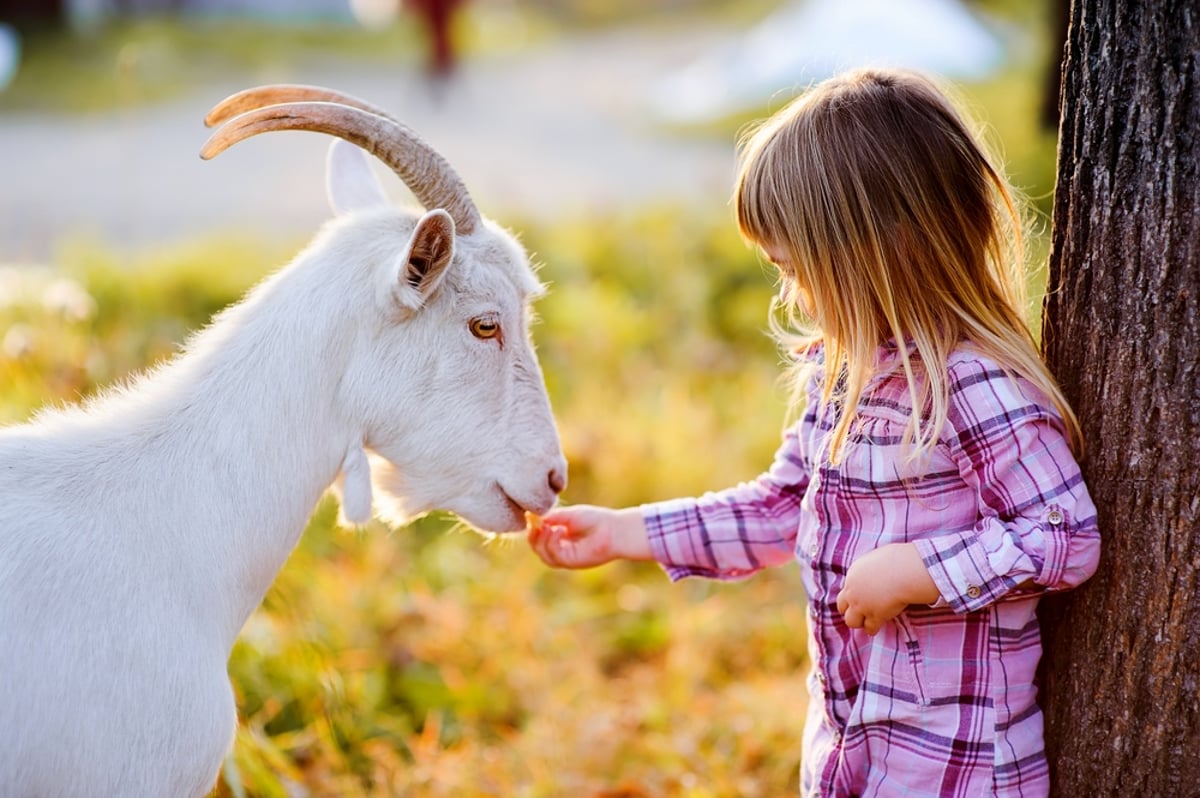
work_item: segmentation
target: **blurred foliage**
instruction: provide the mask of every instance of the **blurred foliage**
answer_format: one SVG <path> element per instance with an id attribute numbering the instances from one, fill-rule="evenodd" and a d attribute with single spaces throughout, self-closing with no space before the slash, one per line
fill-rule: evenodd
<path id="1" fill-rule="evenodd" d="M 420 31 L 407 24 L 374 30 L 362 29 L 347 23 L 315 25 L 281 25 L 252 20 L 188 19 L 153 16 L 114 20 L 91 31 L 40 31 L 25 43 L 21 64 L 12 83 L 0 95 L 0 110 L 48 110 L 58 112 L 95 112 L 168 100 L 228 75 L 259 75 L 265 82 L 314 60 L 352 57 L 355 61 L 402 67 L 417 63 L 421 52 Z"/>
<path id="2" fill-rule="evenodd" d="M 677 27 L 682 18 L 703 16 L 708 19 L 744 25 L 754 23 L 782 4 L 783 0 L 675 0 L 585 0 L 517 0 L 511 4 L 521 9 L 522 13 L 541 19 L 549 20 L 558 29 L 587 29 L 634 23 L 642 25 L 665 24 Z"/>
<path id="3" fill-rule="evenodd" d="M 526 225 L 525 242 L 535 257 L 546 264 L 540 275 L 550 284 L 552 296 L 540 305 L 539 349 L 572 471 L 569 498 L 627 505 L 729 483 L 755 475 L 754 467 L 764 465 L 778 443 L 785 393 L 779 381 L 781 357 L 766 333 L 767 309 L 772 291 L 770 271 L 739 239 L 731 224 L 723 221 L 698 222 L 671 211 L 648 212 L 635 216 L 575 224 L 564 223 L 548 230 Z"/>
<path id="4" fill-rule="evenodd" d="M 242 238 L 222 238 L 123 259 L 94 242 L 80 239 L 62 246 L 57 269 L 0 265 L 0 386 L 0 422 L 19 420 L 33 407 L 48 401 L 73 401 L 176 352 L 188 332 L 205 323 L 211 315 L 241 295 L 246 286 L 289 255 L 284 248 Z"/>

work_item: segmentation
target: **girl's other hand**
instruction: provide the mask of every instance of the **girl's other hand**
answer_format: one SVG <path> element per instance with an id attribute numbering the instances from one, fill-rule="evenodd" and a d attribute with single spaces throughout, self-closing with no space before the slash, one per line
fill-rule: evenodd
<path id="1" fill-rule="evenodd" d="M 876 634 L 885 623 L 900 614 L 910 604 L 934 604 L 940 595 L 915 546 L 909 543 L 887 545 L 863 555 L 850 566 L 837 600 L 837 606 L 849 628 L 863 628 L 870 635 Z"/>
<path id="2" fill-rule="evenodd" d="M 633 560 L 651 560 L 652 556 L 640 510 L 636 507 L 618 510 L 588 505 L 576 505 L 555 510 L 540 518 L 530 517 L 527 530 L 529 544 L 536 554 L 548 565 L 559 568 L 578 569 L 589 568 L 620 559 Z"/>

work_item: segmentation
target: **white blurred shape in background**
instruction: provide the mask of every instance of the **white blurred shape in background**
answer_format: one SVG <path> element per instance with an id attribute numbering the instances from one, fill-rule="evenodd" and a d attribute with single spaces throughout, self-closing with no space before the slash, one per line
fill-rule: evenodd
<path id="1" fill-rule="evenodd" d="M 376 30 L 385 28 L 396 23 L 400 15 L 401 0 L 349 0 L 350 9 L 356 21 L 368 29 Z"/>
<path id="2" fill-rule="evenodd" d="M 696 123 L 759 107 L 774 98 L 789 99 L 809 85 L 841 71 L 862 66 L 908 67 L 955 79 L 979 80 L 1001 67 L 1006 53 L 998 37 L 957 0 L 798 0 L 783 6 L 756 26 L 652 86 L 649 100 L 657 115 L 671 122 Z"/>

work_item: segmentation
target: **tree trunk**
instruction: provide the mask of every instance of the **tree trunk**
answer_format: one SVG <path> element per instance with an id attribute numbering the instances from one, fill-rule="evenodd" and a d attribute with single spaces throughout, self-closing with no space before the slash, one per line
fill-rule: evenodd
<path id="1" fill-rule="evenodd" d="M 1046 358 L 1079 415 L 1088 447 L 1083 471 L 1099 510 L 1104 546 L 1099 572 L 1083 589 L 1045 601 L 1041 618 L 1046 644 L 1040 685 L 1056 796 L 1200 796 L 1200 309 L 1200 0 L 1074 0 L 1067 46 L 1049 282 L 1042 333 Z"/>

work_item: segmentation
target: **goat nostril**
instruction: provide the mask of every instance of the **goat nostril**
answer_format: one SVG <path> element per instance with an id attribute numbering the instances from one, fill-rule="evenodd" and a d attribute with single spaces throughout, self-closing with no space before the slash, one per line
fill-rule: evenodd
<path id="1" fill-rule="evenodd" d="M 550 471 L 548 477 L 548 482 L 549 486 L 555 494 L 559 494 L 565 489 L 566 483 L 566 479 L 565 472 L 561 469 L 555 468 Z"/>

